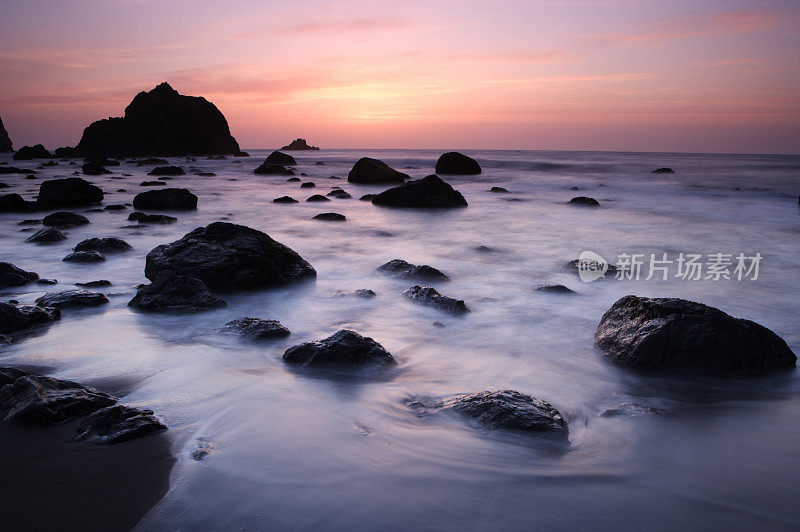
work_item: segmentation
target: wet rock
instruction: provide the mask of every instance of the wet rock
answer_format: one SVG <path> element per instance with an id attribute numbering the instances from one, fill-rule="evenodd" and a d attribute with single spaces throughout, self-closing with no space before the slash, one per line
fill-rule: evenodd
<path id="1" fill-rule="evenodd" d="M 288 182 L 299 182 L 302 180 L 298 177 L 292 177 L 286 180 Z"/>
<path id="2" fill-rule="evenodd" d="M 376 194 L 364 194 L 366 195 L 362 195 L 359 199 L 361 201 L 372 201 L 376 196 Z"/>
<path id="3" fill-rule="evenodd" d="M 468 205 L 464 197 L 447 183 L 434 174 L 421 179 L 410 181 L 400 186 L 386 190 L 374 197 L 371 203 L 382 206 L 416 208 L 449 208 L 464 207 Z"/>
<path id="4" fill-rule="evenodd" d="M 196 210 L 198 198 L 187 189 L 179 188 L 167 188 L 162 190 L 151 190 L 137 194 L 134 198 L 133 202 L 134 208 L 142 210 Z"/>
<path id="5" fill-rule="evenodd" d="M 348 174 L 348 182 L 360 184 L 396 184 L 403 183 L 409 176 L 390 167 L 382 161 L 371 158 L 365 157 L 358 160 Z"/>
<path id="6" fill-rule="evenodd" d="M 34 326 L 59 320 L 61 316 L 60 310 L 56 308 L 52 308 L 36 306 L 17 306 L 13 304 L 0 302 L 0 333 L 9 334 L 30 328 Z"/>
<path id="7" fill-rule="evenodd" d="M 326 202 L 331 201 L 330 199 L 324 196 L 319 194 L 315 194 L 306 199 L 307 202 Z"/>
<path id="8" fill-rule="evenodd" d="M 344 215 L 337 213 L 321 213 L 314 216 L 313 219 L 327 221 L 346 221 L 346 217 Z"/>
<path id="9" fill-rule="evenodd" d="M 156 176 L 181 176 L 186 175 L 185 171 L 182 167 L 176 166 L 166 166 L 160 166 L 153 169 L 147 175 Z"/>
<path id="10" fill-rule="evenodd" d="M 464 301 L 441 295 L 438 291 L 431 287 L 416 285 L 403 292 L 403 296 L 413 302 L 434 307 L 452 314 L 464 314 L 470 312 Z"/>
<path id="11" fill-rule="evenodd" d="M 94 281 L 85 282 L 81 283 L 81 282 L 74 283 L 78 286 L 89 288 L 94 288 L 111 286 L 113 284 L 107 280 L 96 280 Z"/>
<path id="12" fill-rule="evenodd" d="M 590 197 L 578 196 L 580 197 L 575 197 L 571 199 L 568 203 L 575 206 L 594 207 L 599 207 L 599 202 L 595 199 Z"/>
<path id="13" fill-rule="evenodd" d="M 656 408 L 640 405 L 635 403 L 623 402 L 604 410 L 601 415 L 603 417 L 618 417 L 616 416 L 633 417 L 647 415 L 663 415 L 663 411 Z"/>
<path id="14" fill-rule="evenodd" d="M 211 289 L 233 289 L 264 288 L 284 284 L 290 281 L 316 277 L 316 271 L 301 257 L 288 247 L 274 240 L 264 233 L 248 227 L 224 222 L 217 222 L 198 228 L 173 243 L 158 246 L 148 253 L 146 260 L 145 275 L 151 280 L 164 271 L 172 271 L 203 280 Z"/>
<path id="15" fill-rule="evenodd" d="M 41 144 L 37 144 L 33 146 L 24 146 L 18 149 L 13 157 L 14 160 L 30 160 L 42 158 L 51 158 L 52 156 L 48 150 Z"/>
<path id="16" fill-rule="evenodd" d="M 139 212 L 132 212 L 128 217 L 128 221 L 135 221 L 142 224 L 167 224 L 176 222 L 177 218 L 171 216 L 159 214 L 150 214 Z"/>
<path id="17" fill-rule="evenodd" d="M 11 384 L 19 378 L 23 376 L 30 375 L 30 373 L 16 368 L 8 367 L 0 367 L 0 387 L 1 387 L 7 384 Z"/>
<path id="18" fill-rule="evenodd" d="M 49 227 L 55 227 L 60 229 L 77 227 L 83 225 L 89 224 L 90 222 L 87 218 L 79 214 L 71 212 L 56 212 L 44 217 L 42 224 Z"/>
<path id="19" fill-rule="evenodd" d="M 0 212 L 17 212 L 22 213 L 40 210 L 41 206 L 36 202 L 24 200 L 19 194 L 14 193 L 10 194 L 0 195 Z"/>
<path id="20" fill-rule="evenodd" d="M 575 292 L 564 285 L 560 284 L 555 284 L 553 285 L 540 285 L 535 287 L 534 290 L 537 291 L 552 293 L 561 294 L 575 294 Z"/>
<path id="21" fill-rule="evenodd" d="M 94 411 L 79 424 L 77 440 L 86 440 L 104 444 L 115 444 L 134 439 L 168 429 L 154 414 L 153 410 L 145 410 L 117 404 Z"/>
<path id="22" fill-rule="evenodd" d="M 506 189 L 502 187 L 493 186 L 495 187 L 491 187 L 490 192 L 495 193 L 507 193 L 510 192 Z"/>
<path id="23" fill-rule="evenodd" d="M 226 119 L 214 104 L 203 98 L 181 95 L 165 82 L 148 92 L 140 92 L 126 108 L 124 118 L 111 118 L 97 121 L 87 126 L 76 149 L 83 154 L 103 154 L 125 156 L 150 155 L 222 154 L 236 154 L 240 152 L 238 144 L 231 135 Z"/>
<path id="24" fill-rule="evenodd" d="M 101 165 L 89 162 L 87 162 L 82 165 L 82 173 L 85 175 L 96 176 L 109 174 L 113 173 Z"/>
<path id="25" fill-rule="evenodd" d="M 356 289 L 353 293 L 355 296 L 360 297 L 366 299 L 370 299 L 376 297 L 377 294 L 372 290 L 368 289 Z"/>
<path id="26" fill-rule="evenodd" d="M 53 243 L 67 239 L 67 236 L 59 230 L 52 227 L 48 227 L 38 231 L 26 239 L 24 242 L 42 244 Z"/>
<path id="27" fill-rule="evenodd" d="M 13 383 L 0 388 L 0 408 L 5 414 L 4 420 L 40 424 L 58 424 L 80 416 L 86 415 L 117 402 L 116 398 L 93 388 L 83 386 L 75 382 L 47 377 L 31 375 L 26 375 L 16 379 Z"/>
<path id="28" fill-rule="evenodd" d="M 104 238 L 92 238 L 81 241 L 78 245 L 75 246 L 74 251 L 96 251 L 104 253 L 113 252 L 119 252 L 128 251 L 133 249 L 128 243 L 121 239 L 116 237 L 106 237 Z"/>
<path id="29" fill-rule="evenodd" d="M 394 259 L 376 268 L 376 271 L 383 274 L 391 275 L 407 279 L 417 279 L 431 281 L 449 281 L 449 277 L 437 269 L 428 265 L 415 265 L 400 259 Z"/>
<path id="30" fill-rule="evenodd" d="M 299 201 L 294 199 L 289 196 L 283 196 L 273 200 L 273 203 L 282 203 L 286 204 L 297 203 Z"/>
<path id="31" fill-rule="evenodd" d="M 2 122 L 2 119 L 0 119 L 0 153 L 11 152 L 13 151 L 13 145 L 11 140 Z"/>
<path id="32" fill-rule="evenodd" d="M 656 174 L 675 174 L 674 170 L 668 167 L 663 167 L 652 171 L 651 173 Z"/>
<path id="33" fill-rule="evenodd" d="M 481 167 L 474 159 L 458 152 L 449 152 L 440 156 L 436 164 L 435 170 L 437 174 L 475 175 L 481 173 Z"/>
<path id="34" fill-rule="evenodd" d="M 38 196 L 38 202 L 50 206 L 82 206 L 95 204 L 99 204 L 103 199 L 103 191 L 98 187 L 81 178 L 66 178 L 62 179 L 46 180 L 41 183 Z"/>
<path id="35" fill-rule="evenodd" d="M 191 456 L 194 460 L 198 461 L 202 460 L 215 451 L 211 443 L 198 439 L 197 442 L 197 448 L 191 452 Z"/>
<path id="36" fill-rule="evenodd" d="M 166 183 L 163 181 L 142 181 L 139 186 L 147 187 L 150 186 L 166 186 Z"/>
<path id="37" fill-rule="evenodd" d="M 302 138 L 298 138 L 293 140 L 290 144 L 282 147 L 281 150 L 319 150 L 319 148 L 315 146 L 311 146 L 307 144 L 306 140 Z"/>
<path id="38" fill-rule="evenodd" d="M 197 312 L 228 306 L 224 300 L 210 292 L 205 283 L 199 279 L 177 274 L 171 271 L 165 271 L 156 276 L 151 284 L 142 286 L 128 304 L 128 306 L 139 310 L 151 312 Z"/>
<path id="39" fill-rule="evenodd" d="M 362 336 L 352 330 L 340 330 L 331 336 L 315 342 L 308 342 L 289 348 L 283 355 L 283 360 L 292 366 L 311 367 L 352 367 L 375 366 L 392 366 L 397 364 L 392 355 L 384 348 L 371 338 Z"/>
<path id="40" fill-rule="evenodd" d="M 86 263 L 94 263 L 107 261 L 106 259 L 102 254 L 97 251 L 77 251 L 65 256 L 62 260 L 63 262 Z"/>
<path id="41" fill-rule="evenodd" d="M 107 304 L 109 301 L 105 295 L 101 293 L 82 289 L 77 289 L 58 292 L 49 292 L 35 300 L 37 306 L 44 307 L 52 307 L 58 309 L 81 307 L 92 307 Z"/>
<path id="42" fill-rule="evenodd" d="M 279 151 L 273 151 L 265 160 L 265 164 L 273 165 L 286 166 L 293 166 L 297 164 L 294 158 L 290 155 L 283 153 Z"/>
<path id="43" fill-rule="evenodd" d="M 331 191 L 327 195 L 327 196 L 332 197 L 339 199 L 349 199 L 353 197 L 350 194 L 343 190 L 339 189 Z"/>
<path id="44" fill-rule="evenodd" d="M 267 320 L 251 317 L 242 317 L 225 324 L 220 330 L 220 332 L 231 334 L 236 334 L 244 338 L 260 341 L 289 336 L 291 332 L 279 322 L 275 320 Z"/>
<path id="45" fill-rule="evenodd" d="M 772 331 L 752 321 L 732 317 L 718 309 L 694 302 L 676 298 L 646 298 L 629 295 L 618 300 L 602 317 L 595 333 L 595 343 L 610 360 L 623 367 L 659 374 L 684 374 L 710 376 L 758 375 L 795 368 L 796 357 L 784 341 Z"/>
<path id="46" fill-rule="evenodd" d="M 255 169 L 253 172 L 258 175 L 281 175 L 287 176 L 295 175 L 293 171 L 282 166 L 281 165 L 269 164 L 265 162 Z"/>
<path id="47" fill-rule="evenodd" d="M 21 286 L 38 280 L 40 276 L 36 273 L 26 271 L 8 262 L 0 262 L 0 288 Z"/>

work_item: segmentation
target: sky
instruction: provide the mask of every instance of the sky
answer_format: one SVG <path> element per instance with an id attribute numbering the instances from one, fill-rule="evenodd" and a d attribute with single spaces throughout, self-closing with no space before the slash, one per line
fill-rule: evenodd
<path id="1" fill-rule="evenodd" d="M 800 153 L 800 0 L 395 0 L 391 2 L 376 0 L 252 0 L 1 0 L 0 19 L 0 115 L 16 147 L 40 142 L 51 148 L 77 143 L 85 126 L 101 117 L 120 116 L 135 94 L 166 80 L 182 94 L 203 96 L 216 104 L 226 117 L 234 136 L 244 148 L 276 148 L 299 136 L 324 148 L 538 149 L 762 153 Z"/>

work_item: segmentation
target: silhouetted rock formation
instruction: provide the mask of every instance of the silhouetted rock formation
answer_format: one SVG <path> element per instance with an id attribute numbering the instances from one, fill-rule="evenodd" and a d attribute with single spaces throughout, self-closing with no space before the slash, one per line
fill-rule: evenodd
<path id="1" fill-rule="evenodd" d="M 56 148 L 54 152 L 55 156 L 63 158 L 67 158 L 78 157 L 79 155 L 76 148 L 67 146 L 68 147 L 62 147 Z"/>
<path id="2" fill-rule="evenodd" d="M 197 278 L 179 275 L 172 271 L 163 271 L 151 283 L 140 288 L 134 298 L 128 303 L 129 307 L 151 312 L 196 312 L 228 306 L 224 300 L 210 293 L 205 283 Z"/>
<path id="3" fill-rule="evenodd" d="M 195 210 L 197 207 L 197 202 L 198 198 L 187 189 L 175 188 L 168 188 L 160 190 L 151 190 L 137 194 L 134 198 L 133 203 L 134 208 L 145 210 Z"/>
<path id="4" fill-rule="evenodd" d="M 472 175 L 481 173 L 481 169 L 478 163 L 470 157 L 458 152 L 449 152 L 440 156 L 437 161 L 435 169 L 436 173 L 460 175 Z"/>
<path id="5" fill-rule="evenodd" d="M 392 355 L 382 346 L 371 338 L 363 336 L 351 330 L 340 330 L 332 336 L 315 342 L 308 342 L 289 348 L 283 355 L 283 360 L 293 366 L 330 368 L 341 367 L 392 366 L 397 364 Z"/>
<path id="6" fill-rule="evenodd" d="M 311 146 L 307 144 L 306 139 L 299 138 L 294 140 L 288 145 L 282 147 L 281 150 L 319 150 L 319 148 L 315 146 Z"/>
<path id="7" fill-rule="evenodd" d="M 264 164 L 284 166 L 292 166 L 297 164 L 295 160 L 291 155 L 285 154 L 279 151 L 274 151 L 265 159 Z"/>
<path id="8" fill-rule="evenodd" d="M 372 158 L 364 157 L 355 163 L 348 175 L 348 182 L 362 184 L 386 184 L 403 183 L 409 176 L 391 168 L 385 162 Z"/>
<path id="9" fill-rule="evenodd" d="M 156 176 L 182 176 L 187 174 L 182 167 L 176 166 L 160 166 L 151 170 L 147 175 Z"/>
<path id="10" fill-rule="evenodd" d="M 236 154 L 240 152 L 239 145 L 231 135 L 226 119 L 213 103 L 199 97 L 181 95 L 165 82 L 148 92 L 140 92 L 126 108 L 124 117 L 104 119 L 90 124 L 85 130 L 77 148 L 78 152 L 84 155 L 96 154 L 126 156 L 158 155 L 162 156 L 218 153 L 223 154 Z"/>
<path id="11" fill-rule="evenodd" d="M 627 368 L 660 374 L 684 374 L 710 376 L 755 375 L 795 368 L 796 357 L 784 340 L 768 329 L 752 321 L 734 318 L 718 309 L 694 302 L 676 298 L 646 298 L 629 295 L 618 300 L 602 317 L 595 333 L 595 344 L 614 362 Z"/>
<path id="12" fill-rule="evenodd" d="M 397 207 L 418 208 L 447 208 L 464 207 L 468 205 L 463 196 L 450 185 L 434 174 L 421 179 L 410 181 L 400 186 L 389 189 L 377 195 L 372 199 L 372 203 L 376 205 Z"/>
<path id="13" fill-rule="evenodd" d="M 0 152 L 4 153 L 13 151 L 13 145 L 8 133 L 4 127 L 3 123 L 0 117 Z"/>
<path id="14" fill-rule="evenodd" d="M 111 174 L 112 172 L 100 165 L 91 162 L 87 162 L 82 165 L 82 171 L 84 175 L 96 176 L 101 175 Z"/>
<path id="15" fill-rule="evenodd" d="M 273 203 L 278 203 L 287 204 L 298 203 L 298 200 L 296 200 L 289 196 L 283 196 L 273 200 Z"/>
<path id="16" fill-rule="evenodd" d="M 51 158 L 52 156 L 49 151 L 47 151 L 41 143 L 33 146 L 24 146 L 18 150 L 13 157 L 14 160 L 30 160 L 42 158 Z"/>
<path id="17" fill-rule="evenodd" d="M 81 178 L 67 178 L 65 179 L 57 179 L 44 181 L 40 186 L 38 198 L 39 203 L 50 206 L 82 206 L 101 203 L 103 199 L 103 191 L 98 187 Z"/>

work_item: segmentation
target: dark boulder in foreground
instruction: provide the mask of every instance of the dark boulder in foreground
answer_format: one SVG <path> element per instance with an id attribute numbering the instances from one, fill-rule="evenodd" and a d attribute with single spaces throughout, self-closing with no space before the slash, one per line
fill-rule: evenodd
<path id="1" fill-rule="evenodd" d="M 128 243 L 121 239 L 116 237 L 106 237 L 104 238 L 92 238 L 81 241 L 78 245 L 75 246 L 74 251 L 96 251 L 104 253 L 111 252 L 117 252 L 128 251 L 133 249 Z"/>
<path id="2" fill-rule="evenodd" d="M 563 437 L 568 436 L 568 426 L 559 411 L 547 402 L 513 390 L 504 390 L 500 391 L 486 391 L 469 394 L 460 394 L 447 397 L 433 404 L 432 410 L 452 410 L 474 420 L 484 428 L 494 430 L 499 429 L 530 433 L 543 433 Z"/>
<path id="3" fill-rule="evenodd" d="M 458 152 L 449 152 L 440 156 L 436 164 L 435 170 L 437 174 L 470 175 L 481 174 L 481 167 L 474 159 Z"/>
<path id="4" fill-rule="evenodd" d="M 86 217 L 76 213 L 70 212 L 57 212 L 45 216 L 41 223 L 45 226 L 54 227 L 61 229 L 64 228 L 72 228 L 91 223 Z"/>
<path id="5" fill-rule="evenodd" d="M 222 222 L 215 222 L 207 226 L 195 229 L 177 241 L 155 247 L 146 257 L 145 276 L 153 281 L 161 272 L 170 271 L 200 279 L 212 289 L 231 289 L 264 288 L 284 284 L 290 281 L 316 277 L 316 272 L 309 263 L 288 247 L 274 240 L 262 232 L 245 226 Z"/>
<path id="6" fill-rule="evenodd" d="M 663 167 L 652 171 L 651 173 L 656 174 L 675 174 L 674 170 L 668 167 Z"/>
<path id="7" fill-rule="evenodd" d="M 545 292 L 559 294 L 575 294 L 575 292 L 569 288 L 562 284 L 556 284 L 552 285 L 541 285 L 534 287 L 535 291 Z"/>
<path id="8" fill-rule="evenodd" d="M 88 416 L 79 424 L 77 440 L 85 440 L 112 445 L 168 429 L 154 414 L 153 410 L 145 410 L 117 404 L 97 410 Z"/>
<path id="9" fill-rule="evenodd" d="M 571 199 L 568 203 L 575 206 L 594 207 L 599 207 L 599 202 L 595 199 L 590 197 L 578 196 L 580 197 L 575 197 Z"/>
<path id="10" fill-rule="evenodd" d="M 205 284 L 199 279 L 176 274 L 170 271 L 160 273 L 151 284 L 141 287 L 127 306 L 144 311 L 155 312 L 196 312 L 228 306 L 225 301 L 209 292 Z"/>
<path id="11" fill-rule="evenodd" d="M 360 184 L 396 184 L 403 183 L 409 176 L 391 168 L 385 162 L 372 158 L 365 157 L 358 160 L 348 174 L 348 182 Z"/>
<path id="12" fill-rule="evenodd" d="M 278 203 L 287 204 L 298 203 L 298 200 L 296 200 L 289 196 L 283 196 L 273 200 L 273 203 Z"/>
<path id="13" fill-rule="evenodd" d="M 62 232 L 52 227 L 48 227 L 38 231 L 24 241 L 30 243 L 45 244 L 53 243 L 67 239 L 67 236 Z"/>
<path id="14" fill-rule="evenodd" d="M 285 337 L 292 333 L 278 321 L 274 320 L 267 320 L 251 317 L 242 317 L 229 322 L 220 328 L 220 332 L 226 333 L 235 334 L 248 339 L 259 341 Z"/>
<path id="15" fill-rule="evenodd" d="M 315 342 L 308 342 L 289 348 L 283 355 L 283 360 L 292 366 L 311 367 L 352 367 L 375 366 L 392 366 L 397 364 L 392 355 L 376 341 L 369 337 L 365 337 L 353 331 L 347 330 L 340 330 L 331 336 Z"/>
<path id="16" fill-rule="evenodd" d="M 177 218 L 171 216 L 159 214 L 150 214 L 139 212 L 132 212 L 128 217 L 128 221 L 134 221 L 143 224 L 167 224 L 176 222 Z"/>
<path id="17" fill-rule="evenodd" d="M 293 166 L 297 164 L 294 158 L 290 155 L 283 153 L 279 151 L 274 151 L 265 159 L 264 164 L 272 165 L 287 166 Z"/>
<path id="18" fill-rule="evenodd" d="M 103 175 L 111 174 L 112 172 L 107 169 L 103 166 L 92 162 L 85 162 L 82 166 L 82 171 L 84 175 L 96 176 Z"/>
<path id="19" fill-rule="evenodd" d="M 179 188 L 167 188 L 160 190 L 151 190 L 139 193 L 134 197 L 133 204 L 134 208 L 144 210 L 196 210 L 198 198 L 187 189 Z"/>
<path id="20" fill-rule="evenodd" d="M 39 274 L 32 272 L 28 272 L 8 262 L 0 262 L 0 288 L 21 286 L 39 280 Z"/>
<path id="21" fill-rule="evenodd" d="M 88 125 L 76 149 L 83 155 L 95 154 L 129 156 L 154 155 L 160 156 L 202 154 L 238 154 L 240 150 L 238 144 L 231 134 L 226 119 L 214 104 L 203 98 L 181 95 L 165 82 L 148 92 L 140 92 L 125 109 L 124 117 L 100 120 Z"/>
<path id="22" fill-rule="evenodd" d="M 62 260 L 63 262 L 84 263 L 92 263 L 105 262 L 107 258 L 97 251 L 77 251 L 65 256 Z"/>
<path id="23" fill-rule="evenodd" d="M 0 302 L 0 334 L 8 334 L 27 329 L 34 326 L 59 320 L 61 316 L 60 310 L 56 308 L 51 308 L 35 306 L 16 306 L 9 303 L 4 303 Z"/>
<path id="24" fill-rule="evenodd" d="M 437 269 L 428 265 L 415 265 L 400 259 L 394 259 L 376 268 L 376 271 L 383 274 L 391 275 L 409 279 L 418 279 L 430 281 L 449 281 L 449 277 Z"/>
<path id="25" fill-rule="evenodd" d="M 18 149 L 13 157 L 14 160 L 30 160 L 42 158 L 51 158 L 52 156 L 50 152 L 41 144 L 38 144 L 33 146 L 24 146 Z"/>
<path id="26" fill-rule="evenodd" d="M 319 148 L 315 146 L 308 145 L 306 140 L 302 138 L 298 138 L 293 140 L 290 144 L 282 147 L 281 150 L 319 150 Z"/>
<path id="27" fill-rule="evenodd" d="M 0 388 L 0 409 L 5 413 L 4 420 L 43 424 L 58 424 L 76 417 L 86 415 L 117 402 L 116 398 L 93 388 L 86 387 L 71 381 L 32 375 L 25 375 L 16 379 L 13 383 Z"/>
<path id="28" fill-rule="evenodd" d="M 321 213 L 314 216 L 313 219 L 317 220 L 328 221 L 346 221 L 346 216 L 338 213 Z"/>
<path id="29" fill-rule="evenodd" d="M 397 187 L 389 189 L 375 196 L 372 200 L 373 205 L 413 208 L 448 208 L 467 207 L 467 202 L 461 194 L 451 186 L 436 175 L 430 175 L 421 179 L 410 181 Z"/>
<path id="30" fill-rule="evenodd" d="M 185 171 L 182 167 L 176 166 L 160 166 L 151 170 L 147 175 L 156 176 L 180 176 L 187 175 Z"/>
<path id="31" fill-rule="evenodd" d="M 62 179 L 47 180 L 41 183 L 38 196 L 38 202 L 50 206 L 82 206 L 94 204 L 99 204 L 103 199 L 103 191 L 98 187 L 81 178 L 66 178 Z"/>
<path id="32" fill-rule="evenodd" d="M 441 295 L 437 290 L 431 287 L 415 285 L 403 292 L 403 296 L 413 302 L 434 307 L 452 314 L 464 314 L 470 312 L 464 301 Z"/>
<path id="33" fill-rule="evenodd" d="M 624 367 L 659 374 L 685 374 L 707 376 L 758 375 L 795 368 L 796 357 L 784 340 L 768 329 L 752 321 L 732 317 L 718 309 L 694 302 L 676 298 L 646 298 L 629 295 L 618 300 L 602 317 L 595 333 L 595 343 L 610 360 Z"/>
<path id="34" fill-rule="evenodd" d="M 3 123 L 0 117 L 0 153 L 13 152 L 13 145 L 8 133 L 4 127 Z"/>
<path id="35" fill-rule="evenodd" d="M 272 164 L 265 162 L 258 167 L 253 171 L 255 174 L 262 175 L 276 175 L 291 176 L 295 174 L 292 170 L 288 169 L 281 165 Z"/>
<path id="36" fill-rule="evenodd" d="M 110 303 L 105 295 L 101 293 L 88 290 L 77 289 L 58 292 L 49 292 L 35 300 L 36 305 L 43 307 L 51 307 L 59 309 L 78 307 L 92 307 Z"/>

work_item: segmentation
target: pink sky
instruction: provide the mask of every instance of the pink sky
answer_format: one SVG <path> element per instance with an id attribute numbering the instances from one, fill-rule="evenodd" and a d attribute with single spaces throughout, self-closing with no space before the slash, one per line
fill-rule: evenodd
<path id="1" fill-rule="evenodd" d="M 214 102 L 226 116 L 233 134 L 244 148 L 277 147 L 298 136 L 324 148 L 471 148 L 800 153 L 800 2 L 771 0 L 561 0 L 323 1 L 73 0 L 68 2 L 4 0 L 0 21 L 0 114 L 16 147 L 39 142 L 51 147 L 76 144 L 86 124 L 102 117 L 119 116 L 135 94 L 166 80 L 183 94 L 200 95 Z"/>

